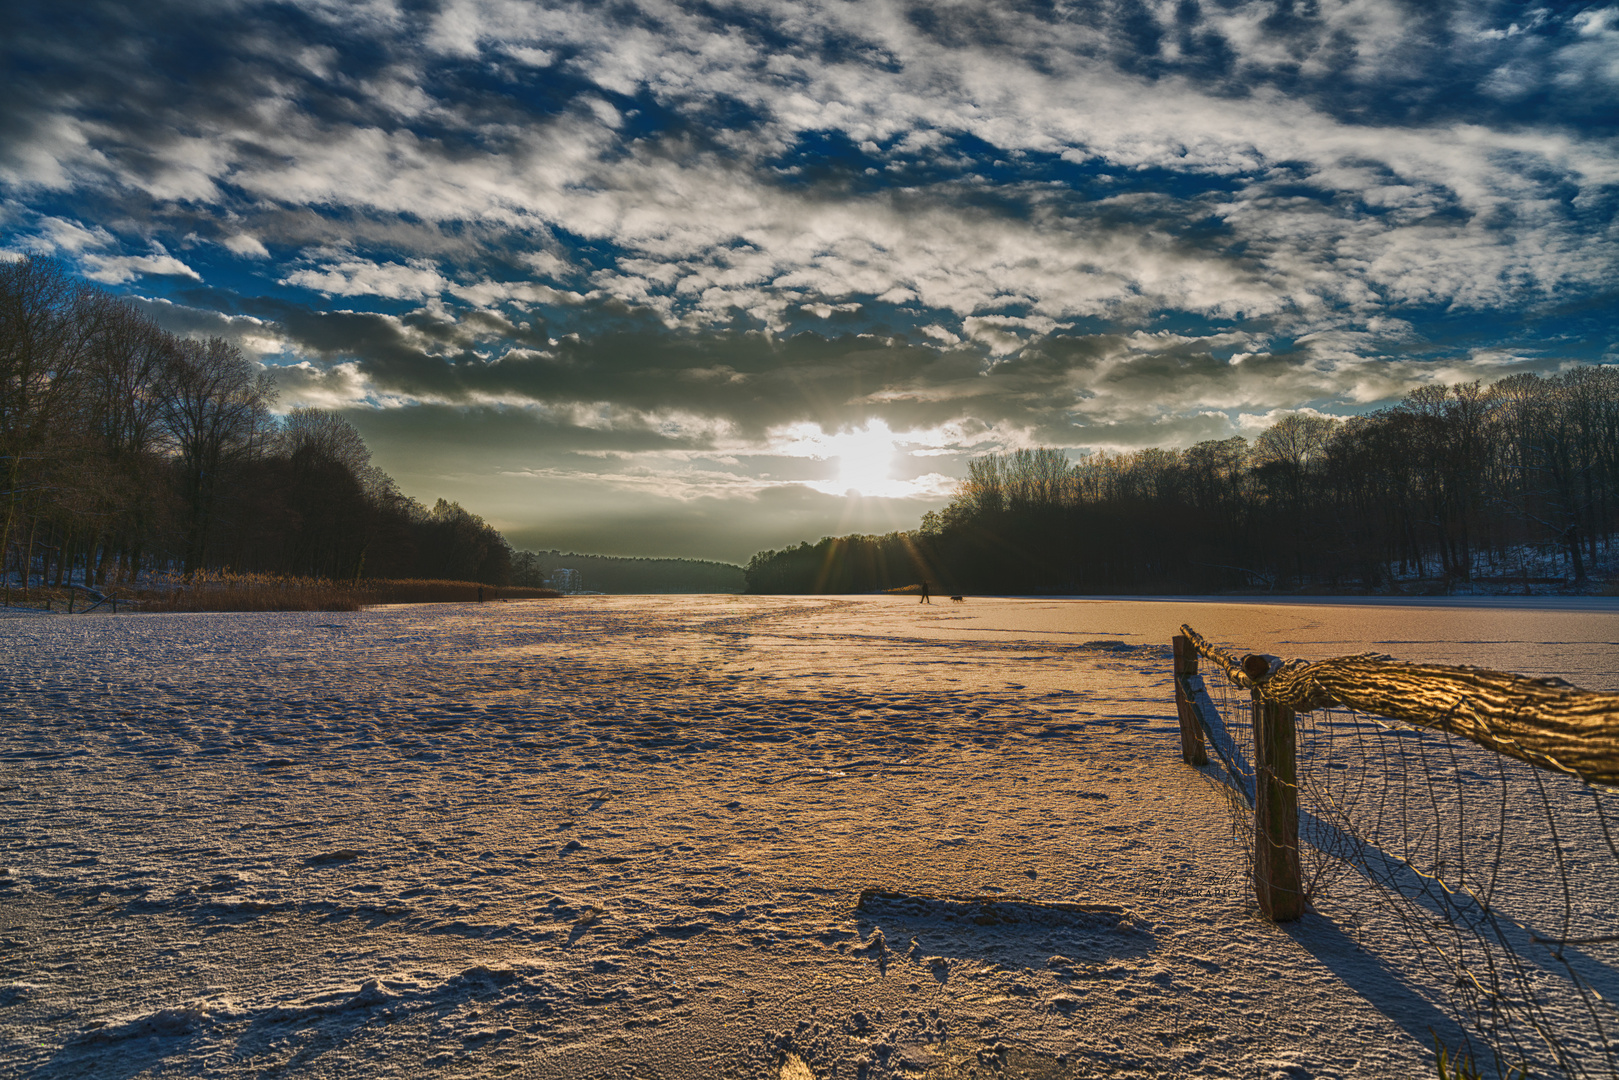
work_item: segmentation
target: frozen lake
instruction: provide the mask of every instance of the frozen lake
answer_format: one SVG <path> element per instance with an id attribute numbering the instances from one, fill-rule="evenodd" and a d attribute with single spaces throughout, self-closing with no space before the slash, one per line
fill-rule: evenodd
<path id="1" fill-rule="evenodd" d="M 1533 676 L 1558 676 L 1590 689 L 1619 689 L 1619 597 L 1515 598 L 1291 598 L 1265 601 L 1199 597 L 975 600 L 951 610 L 961 628 L 1048 640 L 1114 638 L 1134 643 L 1163 643 L 1185 622 L 1212 640 L 1250 651 L 1313 659 L 1364 652 L 1380 652 L 1408 661 L 1491 667 Z"/>
<path id="2" fill-rule="evenodd" d="M 1310 657 L 1361 651 L 1562 676 L 1594 689 L 1618 687 L 1616 600 L 1459 605 L 980 599 L 923 606 L 909 598 L 583 597 L 539 603 L 405 607 L 350 613 L 0 618 L 0 942 L 0 1072 L 46 1076 L 415 1075 L 424 1062 L 455 1075 L 773 1077 L 789 1050 L 819 1077 L 963 1077 L 998 1060 L 1020 1075 L 1389 1076 L 1422 1071 L 1429 1026 L 1447 1022 L 1420 987 L 1400 983 L 1398 957 L 1367 958 L 1348 929 L 1321 915 L 1285 931 L 1256 919 L 1217 787 L 1180 763 L 1166 645 L 1181 622 L 1239 648 Z M 1022 898 L 970 909 L 944 897 Z"/>

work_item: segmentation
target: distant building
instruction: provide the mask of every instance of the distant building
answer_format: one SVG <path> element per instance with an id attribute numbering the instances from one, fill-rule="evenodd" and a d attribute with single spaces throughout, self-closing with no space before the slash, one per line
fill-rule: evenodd
<path id="1" fill-rule="evenodd" d="M 547 576 L 547 586 L 552 589 L 565 594 L 577 594 L 582 592 L 582 578 L 579 571 L 571 569 L 559 568 L 551 571 Z"/>

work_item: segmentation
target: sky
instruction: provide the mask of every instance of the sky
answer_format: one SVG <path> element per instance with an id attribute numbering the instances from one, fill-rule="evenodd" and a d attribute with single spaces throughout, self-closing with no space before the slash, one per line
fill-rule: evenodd
<path id="1" fill-rule="evenodd" d="M 911 527 L 944 503 L 973 456 L 1045 445 L 1079 455 L 1255 434 L 1293 410 L 1341 416 L 1387 406 L 1415 387 L 1619 360 L 1619 3 L 1550 5 L 1379 0 L 1146 0 L 957 2 L 533 3 L 504 0 L 151 0 L 141 3 L 10 3 L 0 104 L 0 252 L 50 254 L 181 334 L 224 335 L 276 373 L 279 411 L 306 404 L 343 412 L 405 492 L 427 503 L 447 497 L 488 518 L 519 548 L 734 560 L 820 536 Z"/>

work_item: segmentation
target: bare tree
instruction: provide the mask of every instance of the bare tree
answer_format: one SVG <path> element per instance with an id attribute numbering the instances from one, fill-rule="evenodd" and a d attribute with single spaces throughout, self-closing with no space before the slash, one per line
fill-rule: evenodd
<path id="1" fill-rule="evenodd" d="M 0 464 L 4 467 L 6 510 L 0 530 L 0 576 L 4 576 L 17 515 L 29 486 L 29 474 L 38 472 L 47 447 L 62 435 L 80 390 L 79 377 L 86 352 L 83 311 L 86 293 L 54 260 L 32 256 L 0 264 Z"/>
<path id="2" fill-rule="evenodd" d="M 86 306 L 90 344 L 86 380 L 86 419 L 107 517 L 97 580 L 105 582 L 105 566 L 115 535 L 132 571 L 139 565 L 161 486 L 158 476 L 162 456 L 170 443 L 164 424 L 163 384 L 169 366 L 176 361 L 179 341 L 124 302 L 98 292 Z"/>
<path id="3" fill-rule="evenodd" d="M 209 534 L 224 484 L 224 471 L 241 457 L 253 452 L 267 432 L 268 409 L 274 398 L 273 381 L 226 340 L 215 337 L 205 341 L 181 340 L 164 373 L 163 422 L 177 453 L 187 517 L 184 569 L 188 576 L 205 564 Z"/>
<path id="4" fill-rule="evenodd" d="M 1287 498 L 1296 506 L 1303 503 L 1307 470 L 1325 448 L 1335 423 L 1331 418 L 1295 413 L 1284 417 L 1260 435 L 1254 446 L 1256 464 L 1262 468 L 1268 465 L 1278 470 L 1283 477 Z"/>
<path id="5" fill-rule="evenodd" d="M 359 432 L 345 419 L 333 412 L 310 407 L 293 408 L 283 419 L 280 434 L 281 453 L 290 458 L 303 454 L 310 454 L 343 465 L 359 479 L 370 466 L 370 452 Z"/>
<path id="6" fill-rule="evenodd" d="M 370 453 L 358 431 L 338 414 L 314 408 L 296 408 L 283 419 L 277 441 L 286 481 L 285 498 L 286 521 L 281 528 L 285 557 L 297 572 L 321 576 L 360 576 L 375 528 L 380 498 L 373 498 L 368 486 L 377 484 L 370 463 Z"/>

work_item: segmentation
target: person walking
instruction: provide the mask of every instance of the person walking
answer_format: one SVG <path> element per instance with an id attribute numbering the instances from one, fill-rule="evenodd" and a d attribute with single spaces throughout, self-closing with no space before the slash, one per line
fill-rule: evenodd
<path id="1" fill-rule="evenodd" d="M 929 585 L 925 580 L 921 584 L 921 592 L 920 603 L 931 604 Z"/>

